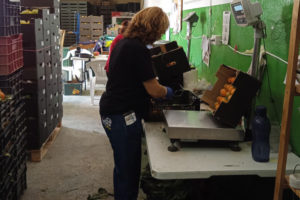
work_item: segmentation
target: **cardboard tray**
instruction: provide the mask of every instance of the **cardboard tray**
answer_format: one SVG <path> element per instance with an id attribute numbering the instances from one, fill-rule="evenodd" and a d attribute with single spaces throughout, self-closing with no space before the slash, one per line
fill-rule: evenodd
<path id="1" fill-rule="evenodd" d="M 208 104 L 214 110 L 213 114 L 214 118 L 223 123 L 228 125 L 232 127 L 236 127 L 240 123 L 241 117 L 247 113 L 251 107 L 252 99 L 256 94 L 261 84 L 258 80 L 245 73 L 231 67 L 225 65 L 221 65 L 219 69 L 216 74 L 218 78 L 217 82 L 214 85 L 212 90 L 206 91 L 201 99 Z M 226 103 L 222 102 L 217 110 L 215 110 L 215 105 L 216 100 L 220 93 L 220 89 L 222 89 L 227 82 L 227 78 L 235 76 L 237 77 L 233 83 L 233 85 L 236 89 L 230 100 Z"/>

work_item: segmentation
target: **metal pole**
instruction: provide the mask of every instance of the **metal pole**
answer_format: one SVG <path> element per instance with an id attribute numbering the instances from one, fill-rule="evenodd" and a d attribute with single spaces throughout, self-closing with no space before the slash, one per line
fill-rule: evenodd
<path id="1" fill-rule="evenodd" d="M 260 20 L 258 23 L 253 26 L 255 30 L 254 33 L 254 48 L 252 58 L 251 68 L 252 66 L 251 72 L 251 76 L 256 77 L 254 78 L 260 79 L 260 78 L 256 76 L 258 76 L 259 66 L 260 48 L 261 43 L 261 39 L 265 37 L 263 31 L 265 24 Z"/>
<path id="2" fill-rule="evenodd" d="M 188 41 L 187 50 L 187 57 L 189 63 L 190 51 L 191 38 L 192 32 L 192 23 L 188 22 L 187 23 L 188 26 L 187 29 L 188 27 L 187 32 L 187 37 Z"/>

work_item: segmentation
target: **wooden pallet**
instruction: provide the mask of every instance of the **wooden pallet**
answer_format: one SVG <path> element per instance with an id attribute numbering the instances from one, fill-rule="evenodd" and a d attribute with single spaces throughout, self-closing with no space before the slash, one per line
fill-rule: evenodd
<path id="1" fill-rule="evenodd" d="M 60 131 L 62 125 L 61 122 L 60 122 L 50 135 L 48 138 L 39 150 L 30 150 L 30 160 L 33 162 L 40 162 L 44 157 L 48 151 L 48 150 L 52 144 L 55 140 L 57 136 Z"/>

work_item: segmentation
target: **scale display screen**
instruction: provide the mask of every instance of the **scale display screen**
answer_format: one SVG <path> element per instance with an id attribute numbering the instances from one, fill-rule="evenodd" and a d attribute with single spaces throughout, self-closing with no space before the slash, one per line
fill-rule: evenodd
<path id="1" fill-rule="evenodd" d="M 234 6 L 234 9 L 236 12 L 244 10 L 243 9 L 243 8 L 241 4 Z"/>

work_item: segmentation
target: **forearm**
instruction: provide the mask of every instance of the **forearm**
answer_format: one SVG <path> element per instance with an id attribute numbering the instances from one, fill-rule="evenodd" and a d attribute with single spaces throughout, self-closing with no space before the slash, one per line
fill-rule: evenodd
<path id="1" fill-rule="evenodd" d="M 164 98 L 166 96 L 167 92 L 167 88 L 164 86 L 160 84 L 159 83 L 155 78 L 154 79 L 148 80 L 144 82 L 143 83 L 146 90 L 149 95 L 154 98 Z"/>

